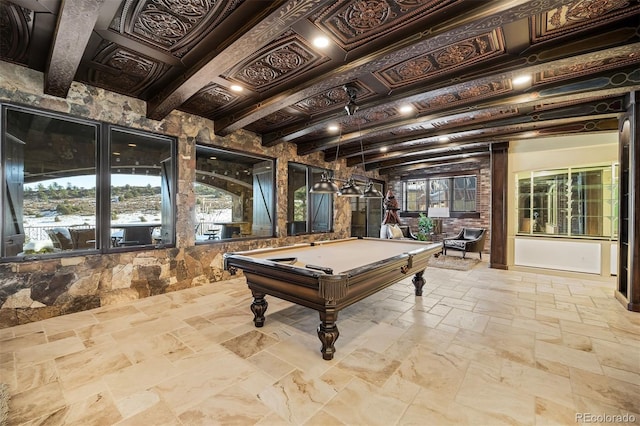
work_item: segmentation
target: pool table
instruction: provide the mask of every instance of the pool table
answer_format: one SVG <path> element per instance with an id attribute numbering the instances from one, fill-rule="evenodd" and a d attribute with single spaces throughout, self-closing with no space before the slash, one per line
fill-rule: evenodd
<path id="1" fill-rule="evenodd" d="M 316 331 L 322 344 L 321 354 L 325 360 L 331 360 L 335 352 L 334 344 L 339 335 L 336 321 L 340 310 L 403 279 L 412 274 L 416 297 L 421 295 L 425 282 L 423 276 L 429 257 L 443 249 L 441 243 L 433 244 L 415 241 L 357 237 L 345 239 L 301 244 L 277 248 L 262 249 L 224 254 L 224 268 L 234 274 L 241 268 L 254 299 L 251 305 L 255 327 L 263 327 L 268 304 L 264 295 L 271 295 L 318 311 L 321 323 Z"/>

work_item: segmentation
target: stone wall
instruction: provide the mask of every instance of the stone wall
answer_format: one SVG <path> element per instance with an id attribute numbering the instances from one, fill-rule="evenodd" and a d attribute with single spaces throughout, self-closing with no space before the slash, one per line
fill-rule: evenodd
<path id="1" fill-rule="evenodd" d="M 286 237 L 287 195 L 287 165 L 289 161 L 334 169 L 337 177 L 346 178 L 349 173 L 344 162 L 326 163 L 320 153 L 299 157 L 293 144 L 282 144 L 268 148 L 262 147 L 260 138 L 251 132 L 239 131 L 226 137 L 219 137 L 214 134 L 213 122 L 197 116 L 175 111 L 160 122 L 145 118 L 146 102 L 74 82 L 66 99 L 43 95 L 43 74 L 26 68 L 0 61 L 0 101 L 28 106 L 176 137 L 178 141 L 178 180 L 176 238 L 176 248 L 139 251 L 101 255 L 93 255 L 4 263 L 0 263 L 0 328 L 11 326 L 106 305 L 110 305 L 153 295 L 200 285 L 208 285 L 229 278 L 228 272 L 223 270 L 222 254 L 226 252 L 284 245 L 315 240 L 344 238 L 350 235 L 351 212 L 348 199 L 335 198 L 334 207 L 334 233 Z M 195 176 L 195 142 L 203 144 L 267 156 L 277 159 L 276 166 L 277 204 L 276 237 L 215 243 L 195 246 L 195 197 L 193 183 Z"/>

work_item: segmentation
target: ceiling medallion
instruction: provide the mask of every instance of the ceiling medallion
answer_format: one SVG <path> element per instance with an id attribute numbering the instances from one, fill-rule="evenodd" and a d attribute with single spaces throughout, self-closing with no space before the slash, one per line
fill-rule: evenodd
<path id="1" fill-rule="evenodd" d="M 388 3 L 383 0 L 369 0 L 367 1 L 357 1 L 352 3 L 339 17 L 343 18 L 352 28 L 355 32 L 360 34 L 371 30 L 384 24 L 389 18 L 391 14 L 391 9 Z"/>

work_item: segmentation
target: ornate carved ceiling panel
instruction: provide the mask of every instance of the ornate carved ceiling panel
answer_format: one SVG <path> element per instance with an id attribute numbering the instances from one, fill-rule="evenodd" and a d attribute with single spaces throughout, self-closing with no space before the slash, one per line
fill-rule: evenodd
<path id="1" fill-rule="evenodd" d="M 120 12 L 111 22 L 110 29 L 137 41 L 150 44 L 159 49 L 166 51 L 179 58 L 184 56 L 188 51 L 237 7 L 241 0 L 124 0 Z"/>
<path id="2" fill-rule="evenodd" d="M 339 0 L 310 17 L 313 23 L 330 35 L 344 50 L 348 51 L 385 34 L 398 29 L 424 17 L 455 2 L 457 0 L 373 0 L 357 1 Z"/>
<path id="3" fill-rule="evenodd" d="M 205 116 L 211 114 L 219 108 L 231 105 L 238 100 L 239 96 L 236 94 L 216 84 L 210 84 L 202 89 L 188 100 L 181 109 L 188 112 L 191 112 Z"/>
<path id="4" fill-rule="evenodd" d="M 92 64 L 99 64 L 99 66 L 90 66 L 88 74 L 88 80 L 91 84 L 103 87 L 108 87 L 111 91 L 138 95 L 152 84 L 167 68 L 164 64 L 112 43 L 103 42 L 98 50 L 96 55 L 93 59 Z"/>
<path id="5" fill-rule="evenodd" d="M 264 145 L 295 143 L 300 156 L 321 151 L 330 159 L 338 154 L 352 167 L 364 157 L 367 167 L 418 173 L 421 167 L 433 170 L 440 151 L 443 171 L 475 163 L 455 157 L 461 144 L 502 142 L 535 131 L 547 135 L 612 130 L 626 93 L 640 90 L 640 0 L 130 0 L 4 0 L 0 2 L 0 59 L 44 72 L 44 93 L 63 97 L 74 80 L 146 100 L 149 119 L 162 119 L 174 108 L 211 119 L 217 135 L 225 135 L 242 128 L 260 134 Z M 348 101 L 343 85 L 356 85 L 358 110 L 349 117 L 343 108 Z M 324 48 L 312 44 L 317 35 L 326 35 L 330 43 Z M 327 125 L 338 123 L 341 128 L 340 137 L 327 131 Z M 513 80 L 524 74 L 533 80 L 519 85 Z M 242 93 L 230 90 L 235 83 L 246 88 Z M 380 148 L 388 148 L 387 157 L 380 157 Z M 438 146 L 427 154 L 426 145 Z M 393 157 L 393 166 L 384 160 Z"/>
<path id="6" fill-rule="evenodd" d="M 488 33 L 477 36 L 416 57 L 399 63 L 375 73 L 389 88 L 393 89 L 437 77 L 442 74 L 450 73 L 460 68 L 469 67 L 505 53 L 504 42 L 501 30 L 495 30 Z"/>
<path id="7" fill-rule="evenodd" d="M 281 84 L 304 72 L 329 60 L 326 56 L 316 53 L 305 40 L 295 33 L 290 31 L 267 48 L 258 52 L 225 75 L 228 79 L 248 87 L 253 91 L 260 92 L 276 84 Z"/>
<path id="8" fill-rule="evenodd" d="M 637 15 L 640 7 L 634 0 L 579 0 L 559 7 L 551 9 L 540 15 L 532 16 L 531 35 L 533 43 L 542 41 L 568 33 L 595 26 L 601 25 L 629 16 Z"/>
<path id="9" fill-rule="evenodd" d="M 342 87 L 336 87 L 303 100 L 293 105 L 302 112 L 311 115 L 319 114 L 337 108 L 342 109 L 349 99 L 345 91 Z M 361 103 L 375 94 L 372 89 L 360 82 L 355 82 L 351 84 L 357 89 L 357 97 Z"/>
<path id="10" fill-rule="evenodd" d="M 511 80 L 498 80 L 478 85 L 469 85 L 458 90 L 437 96 L 431 99 L 415 103 L 421 113 L 445 108 L 449 108 L 458 105 L 473 102 L 477 102 L 483 99 L 508 93 L 512 91 L 512 87 Z"/>

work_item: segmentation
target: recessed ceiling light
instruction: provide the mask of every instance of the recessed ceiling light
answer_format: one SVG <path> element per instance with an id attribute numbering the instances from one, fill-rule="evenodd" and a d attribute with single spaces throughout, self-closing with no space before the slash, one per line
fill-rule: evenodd
<path id="1" fill-rule="evenodd" d="M 113 155 L 118 156 L 120 155 L 120 152 L 113 152 Z"/>
<path id="2" fill-rule="evenodd" d="M 329 44 L 329 40 L 327 37 L 323 36 L 317 36 L 313 41 L 314 46 L 318 47 L 319 48 L 324 48 L 328 46 Z"/>
<path id="3" fill-rule="evenodd" d="M 532 80 L 531 75 L 521 75 L 512 79 L 512 82 L 514 86 L 523 85 L 528 83 Z"/>
<path id="4" fill-rule="evenodd" d="M 212 160 L 216 160 L 218 158 L 214 156 L 210 156 L 211 161 Z"/>
<path id="5" fill-rule="evenodd" d="M 135 147 L 138 146 L 134 143 L 129 143 L 128 146 L 131 147 Z"/>
<path id="6" fill-rule="evenodd" d="M 387 152 L 388 148 L 389 147 L 381 147 L 380 150 L 380 152 Z"/>
<path id="7" fill-rule="evenodd" d="M 242 86 L 238 85 L 233 85 L 229 88 L 233 91 L 236 92 L 242 92 L 244 90 Z"/>
<path id="8" fill-rule="evenodd" d="M 447 137 L 440 137 L 438 140 L 441 142 L 448 142 L 450 139 Z"/>
<path id="9" fill-rule="evenodd" d="M 332 124 L 327 127 L 327 129 L 328 131 L 333 132 L 337 132 L 339 130 L 339 126 L 335 124 Z"/>
<path id="10" fill-rule="evenodd" d="M 408 114 L 413 112 L 414 110 L 414 108 L 410 105 L 404 105 L 400 107 L 399 111 L 403 114 Z"/>

